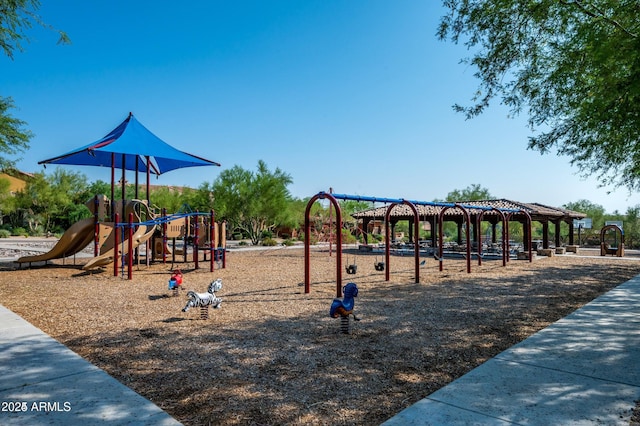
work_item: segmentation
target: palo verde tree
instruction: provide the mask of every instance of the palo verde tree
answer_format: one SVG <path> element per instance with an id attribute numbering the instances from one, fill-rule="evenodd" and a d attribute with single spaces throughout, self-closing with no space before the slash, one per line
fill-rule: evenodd
<path id="1" fill-rule="evenodd" d="M 61 168 L 56 168 L 52 174 L 37 173 L 27 183 L 26 188 L 16 194 L 16 201 L 18 209 L 22 212 L 22 219 L 29 228 L 30 233 L 34 233 L 62 231 L 78 220 L 90 215 L 89 209 L 85 206 L 88 183 L 85 175 L 79 172 L 67 171 Z"/>
<path id="2" fill-rule="evenodd" d="M 24 43 L 29 41 L 26 33 L 34 24 L 53 29 L 48 25 L 43 23 L 37 13 L 41 3 L 37 0 L 0 0 L 0 48 L 9 59 L 13 59 L 15 51 L 22 51 Z M 0 169 L 11 168 L 17 159 L 10 158 L 25 151 L 29 147 L 28 143 L 33 134 L 25 128 L 26 122 L 12 116 L 9 111 L 15 107 L 13 100 L 9 97 L 0 97 Z M 69 43 L 69 38 L 65 33 L 58 31 L 60 37 L 57 43 Z"/>
<path id="3" fill-rule="evenodd" d="M 453 107 L 470 118 L 481 114 L 494 98 L 498 98 L 516 115 L 526 111 L 533 134 L 528 143 L 529 148 L 545 153 L 556 150 L 559 155 L 567 155 L 584 176 L 595 175 L 603 185 L 625 186 L 632 191 L 640 187 L 640 1 L 631 0 L 442 0 L 447 11 L 441 20 L 438 33 L 440 39 L 466 44 L 472 55 L 463 61 L 474 67 L 480 83 L 471 105 Z"/>
<path id="4" fill-rule="evenodd" d="M 237 165 L 230 169 L 222 171 L 214 182 L 212 188 L 215 196 L 214 205 L 217 218 L 227 220 L 233 230 L 240 231 L 250 239 L 253 244 L 257 244 L 261 241 L 264 231 L 271 231 L 290 216 L 288 212 L 291 196 L 287 187 L 293 181 L 290 175 L 277 168 L 273 172 L 269 170 L 265 162 L 260 159 L 256 172 L 252 172 Z"/>

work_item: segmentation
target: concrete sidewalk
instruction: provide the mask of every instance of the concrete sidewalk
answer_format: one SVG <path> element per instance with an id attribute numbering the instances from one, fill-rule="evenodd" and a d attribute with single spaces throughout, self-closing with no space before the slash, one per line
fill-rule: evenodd
<path id="1" fill-rule="evenodd" d="M 408 425 L 628 425 L 636 402 L 640 397 L 640 276 L 637 276 L 527 339 L 502 353 L 386 421 L 383 426 Z"/>
<path id="2" fill-rule="evenodd" d="M 181 425 L 177 421 L 151 402 L 128 388 L 63 345 L 6 308 L 0 305 L 0 425 L 26 425 L 30 426 L 45 425 L 94 425 L 98 424 L 117 425 Z"/>

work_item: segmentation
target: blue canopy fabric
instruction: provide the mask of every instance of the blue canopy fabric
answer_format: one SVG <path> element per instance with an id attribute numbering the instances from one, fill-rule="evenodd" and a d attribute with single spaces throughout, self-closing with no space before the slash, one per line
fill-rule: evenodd
<path id="1" fill-rule="evenodd" d="M 37 164 L 79 165 L 84 166 L 98 166 L 146 172 L 148 167 L 150 173 L 158 175 L 175 169 L 199 166 L 220 166 L 220 164 L 179 150 L 166 143 L 148 130 L 131 114 L 118 126 L 104 137 L 99 140 L 56 157 L 41 161 Z"/>

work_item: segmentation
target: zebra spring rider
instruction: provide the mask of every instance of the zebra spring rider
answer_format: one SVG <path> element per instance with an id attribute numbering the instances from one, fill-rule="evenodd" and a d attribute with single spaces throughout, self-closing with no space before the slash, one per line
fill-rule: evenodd
<path id="1" fill-rule="evenodd" d="M 186 312 L 193 307 L 200 307 L 201 311 L 201 319 L 207 319 L 209 306 L 213 306 L 215 308 L 220 308 L 221 306 L 222 298 L 216 297 L 215 292 L 222 289 L 222 280 L 219 278 L 210 283 L 207 289 L 207 293 L 197 293 L 193 291 L 188 291 L 187 296 L 189 299 L 182 311 Z"/>
<path id="2" fill-rule="evenodd" d="M 343 299 L 335 298 L 332 303 L 329 314 L 333 318 L 341 318 L 341 331 L 346 334 L 350 334 L 350 325 L 349 316 L 352 315 L 355 321 L 361 320 L 353 312 L 355 300 L 354 299 L 358 294 L 358 288 L 356 284 L 350 281 L 343 289 Z"/>

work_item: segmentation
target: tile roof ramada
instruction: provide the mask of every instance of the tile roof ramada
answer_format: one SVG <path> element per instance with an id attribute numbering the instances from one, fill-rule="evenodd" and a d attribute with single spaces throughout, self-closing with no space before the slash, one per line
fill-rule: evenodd
<path id="1" fill-rule="evenodd" d="M 525 203 L 503 199 L 497 199 L 493 200 L 461 201 L 457 203 L 469 208 L 466 210 L 472 215 L 479 214 L 483 209 L 489 208 L 525 211 L 531 216 L 533 221 L 548 220 L 564 220 L 581 219 L 587 216 L 586 214 L 562 208 L 553 207 L 538 203 Z M 370 218 L 383 220 L 388 206 L 382 206 L 357 212 L 351 215 L 356 219 Z M 439 215 L 444 207 L 434 203 L 434 205 L 415 205 L 421 218 Z M 413 218 L 413 213 L 410 207 L 404 204 L 397 204 L 391 212 L 391 217 L 399 219 L 406 219 Z M 462 211 L 458 208 L 451 207 L 445 211 L 445 216 L 453 219 L 462 215 Z M 484 216 L 494 216 L 498 214 L 495 210 L 485 210 Z M 517 218 L 523 214 L 514 213 Z M 472 206 L 482 207 L 474 210 Z"/>

